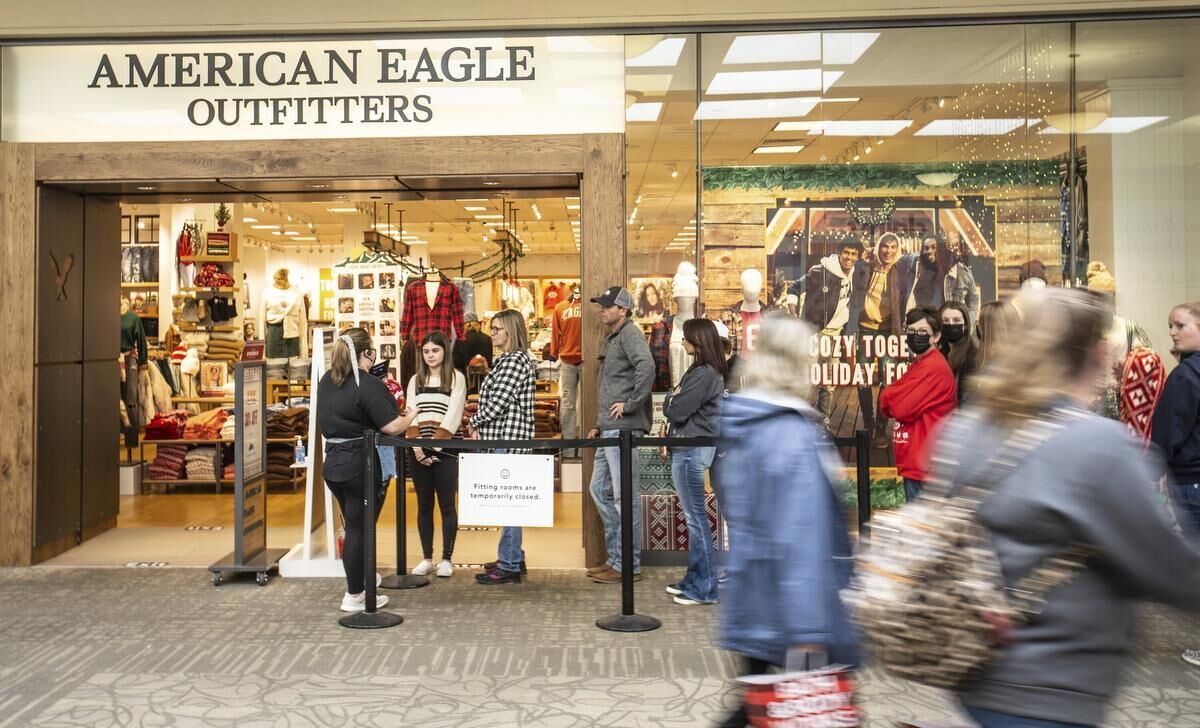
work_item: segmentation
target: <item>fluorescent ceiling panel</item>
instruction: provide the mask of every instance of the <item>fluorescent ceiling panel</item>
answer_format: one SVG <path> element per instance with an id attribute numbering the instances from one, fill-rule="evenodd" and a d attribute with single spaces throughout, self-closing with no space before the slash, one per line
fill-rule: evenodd
<path id="1" fill-rule="evenodd" d="M 676 65 L 685 46 L 686 38 L 677 37 L 675 38 L 666 38 L 660 41 L 649 50 L 637 56 L 627 59 L 625 63 L 626 67 L 670 67 Z"/>
<path id="2" fill-rule="evenodd" d="M 898 119 L 900 120 L 857 120 L 801 121 L 781 122 L 775 126 L 774 131 L 783 132 L 805 131 L 826 136 L 893 136 L 912 124 L 911 120 Z"/>
<path id="3" fill-rule="evenodd" d="M 843 71 L 834 71 L 824 70 L 822 74 L 823 84 L 822 91 L 828 91 L 832 85 L 834 85 L 843 75 Z"/>
<path id="4" fill-rule="evenodd" d="M 715 74 L 707 89 L 707 94 L 718 95 L 769 93 L 782 93 L 802 91 L 821 91 L 823 82 L 821 69 L 812 68 L 808 69 L 796 69 L 764 71 L 722 72 Z"/>
<path id="5" fill-rule="evenodd" d="M 1078 132 L 1082 134 L 1122 134 L 1134 132 L 1170 118 L 1166 116 L 1132 116 L 1130 117 L 1111 117 L 1102 122 L 1097 126 L 1089 130 Z M 1061 134 L 1065 133 L 1052 127 L 1048 127 L 1039 132 L 1043 134 Z M 1038 119 L 1030 122 L 1037 123 Z"/>
<path id="6" fill-rule="evenodd" d="M 806 117 L 820 101 L 820 97 L 792 97 L 790 98 L 742 100 L 712 101 L 704 101 L 700 103 L 694 116 L 695 119 L 746 119 L 784 117 Z"/>
<path id="7" fill-rule="evenodd" d="M 753 153 L 758 154 L 792 154 L 800 152 L 804 148 L 803 145 L 779 145 L 777 146 L 764 146 L 755 148 Z"/>
<path id="8" fill-rule="evenodd" d="M 477 212 L 485 212 L 489 210 L 489 208 L 485 206 L 465 206 L 464 210 L 468 211 Z"/>
<path id="9" fill-rule="evenodd" d="M 335 207 L 333 208 L 327 208 L 327 211 L 332 213 L 347 214 L 356 214 L 360 211 L 355 207 Z"/>
<path id="10" fill-rule="evenodd" d="M 856 63 L 859 59 L 876 41 L 879 37 L 880 33 L 822 33 L 822 60 L 824 64 L 837 65 L 848 65 Z"/>
<path id="11" fill-rule="evenodd" d="M 939 119 L 931 122 L 915 132 L 915 136 L 982 136 L 1003 135 L 1011 132 L 1025 125 L 1025 119 Z"/>
<path id="12" fill-rule="evenodd" d="M 821 38 L 819 33 L 798 33 L 794 34 L 767 34 L 739 35 L 733 40 L 723 60 L 723 64 L 744 64 L 790 62 L 808 62 L 821 60 Z"/>
<path id="13" fill-rule="evenodd" d="M 627 122 L 657 122 L 664 104 L 660 102 L 642 102 L 640 103 L 635 103 L 628 108 L 626 114 Z"/>

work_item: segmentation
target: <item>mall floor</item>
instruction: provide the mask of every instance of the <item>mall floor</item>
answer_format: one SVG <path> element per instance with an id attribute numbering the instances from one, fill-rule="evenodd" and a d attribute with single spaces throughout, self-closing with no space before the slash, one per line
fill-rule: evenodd
<path id="1" fill-rule="evenodd" d="M 420 589 L 392 594 L 390 609 L 405 616 L 404 624 L 382 631 L 352 631 L 339 626 L 336 606 L 344 585 L 337 579 L 274 579 L 265 588 L 243 579 L 213 588 L 203 568 L 86 568 L 41 566 L 0 572 L 0 726 L 386 726 L 459 727 L 708 726 L 723 713 L 732 695 L 733 661 L 712 645 L 717 610 L 672 606 L 663 590 L 676 569 L 654 567 L 637 589 L 638 611 L 663 619 L 660 631 L 620 635 L 596 629 L 594 619 L 619 611 L 619 588 L 585 581 L 581 570 L 532 570 L 525 584 L 498 587 L 476 586 L 464 571 Z M 1200 672 L 1179 661 L 1180 649 L 1200 641 L 1200 620 L 1160 608 L 1147 608 L 1141 620 L 1139 650 L 1107 726 L 1200 726 Z M 862 677 L 860 695 L 872 726 L 893 726 L 898 718 L 945 719 L 955 714 L 943 694 L 892 680 L 869 668 Z"/>

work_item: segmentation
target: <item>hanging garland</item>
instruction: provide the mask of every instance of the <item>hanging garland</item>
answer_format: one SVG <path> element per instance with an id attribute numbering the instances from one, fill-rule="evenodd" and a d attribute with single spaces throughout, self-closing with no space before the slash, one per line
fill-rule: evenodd
<path id="1" fill-rule="evenodd" d="M 896 202 L 894 198 L 888 197 L 882 203 L 873 213 L 863 212 L 855 199 L 847 199 L 844 210 L 859 224 L 865 226 L 880 226 L 886 224 L 896 209 Z"/>
<path id="2" fill-rule="evenodd" d="M 958 175 L 955 182 L 937 189 L 980 191 L 1006 187 L 1058 187 L 1057 159 L 1039 159 L 1034 160 L 937 163 L 869 164 L 832 164 L 750 167 L 707 167 L 702 171 L 705 191 L 734 190 L 808 190 L 818 192 L 879 189 L 920 191 L 934 189 L 920 182 L 915 175 L 950 171 Z"/>

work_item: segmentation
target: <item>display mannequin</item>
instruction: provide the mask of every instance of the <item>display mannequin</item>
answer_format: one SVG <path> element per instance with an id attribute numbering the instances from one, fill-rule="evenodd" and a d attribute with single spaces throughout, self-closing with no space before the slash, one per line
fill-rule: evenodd
<path id="1" fill-rule="evenodd" d="M 266 343 L 266 358 L 271 359 L 284 359 L 307 356 L 307 313 L 302 292 L 290 284 L 288 268 L 281 268 L 274 274 L 274 285 L 264 290 L 262 308 L 262 320 Z"/>
<path id="2" fill-rule="evenodd" d="M 760 299 L 763 287 L 763 273 L 756 269 L 745 269 L 741 275 L 742 299 L 730 310 L 733 314 L 731 323 L 735 328 L 733 347 L 733 354 L 743 356 L 754 350 L 761 319 L 769 308 Z"/>
<path id="3" fill-rule="evenodd" d="M 683 347 L 683 323 L 695 317 L 695 307 L 699 292 L 697 271 L 689 261 L 680 262 L 673 280 L 672 287 L 676 309 L 676 313 L 671 323 L 670 348 L 671 387 L 678 386 L 684 374 L 691 365 L 693 358 Z"/>
<path id="4" fill-rule="evenodd" d="M 122 371 L 121 399 L 124 404 L 129 425 L 124 431 L 126 448 L 137 447 L 139 426 L 142 421 L 142 415 L 139 405 L 140 370 L 148 367 L 147 343 L 141 318 L 130 309 L 129 301 L 121 296 L 120 301 L 120 344 Z"/>

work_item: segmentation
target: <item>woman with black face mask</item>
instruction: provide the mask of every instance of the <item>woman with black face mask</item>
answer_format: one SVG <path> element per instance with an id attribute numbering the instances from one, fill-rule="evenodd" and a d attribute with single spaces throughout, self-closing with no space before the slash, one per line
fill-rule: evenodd
<path id="1" fill-rule="evenodd" d="M 883 390 L 880 400 L 881 412 L 896 421 L 892 439 L 898 474 L 904 479 L 906 500 L 914 500 L 923 487 L 927 474 L 932 433 L 943 419 L 953 412 L 957 405 L 955 377 L 942 353 L 937 349 L 942 337 L 942 325 L 936 308 L 918 307 L 909 311 L 905 317 L 906 346 L 915 357 L 901 377 Z"/>
<path id="2" fill-rule="evenodd" d="M 961 407 L 967 390 L 967 380 L 976 372 L 978 343 L 974 335 L 973 323 L 966 305 L 955 301 L 947 301 L 940 307 L 939 314 L 942 326 L 942 331 L 939 349 L 946 358 L 955 377 L 958 403 Z"/>

